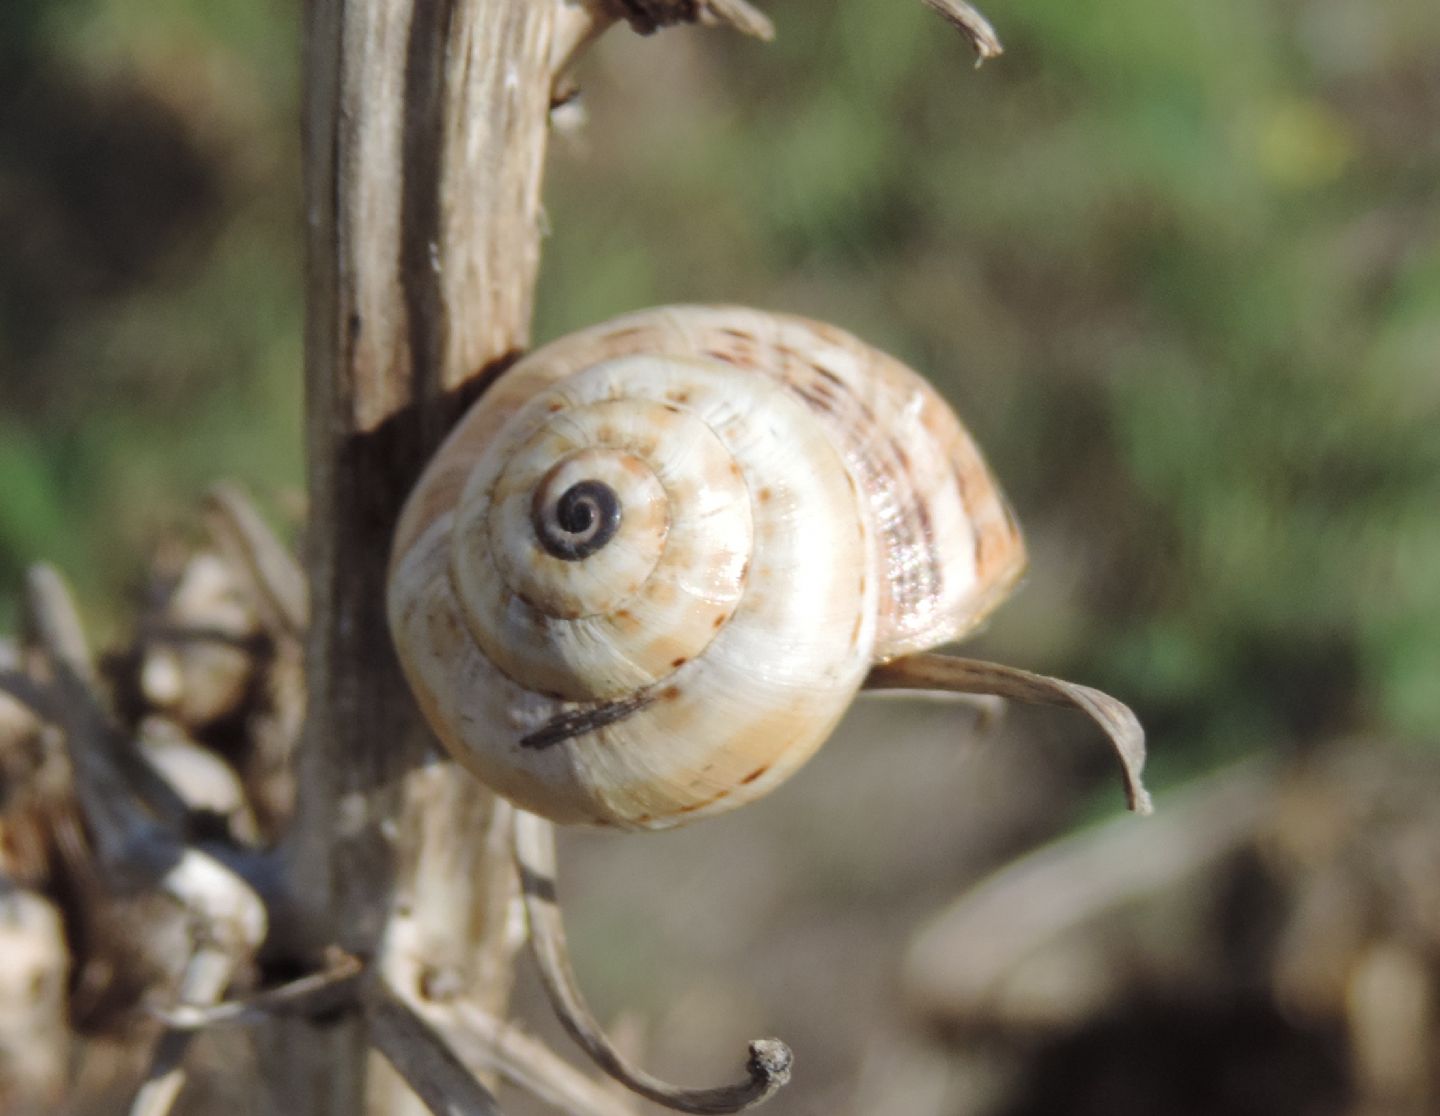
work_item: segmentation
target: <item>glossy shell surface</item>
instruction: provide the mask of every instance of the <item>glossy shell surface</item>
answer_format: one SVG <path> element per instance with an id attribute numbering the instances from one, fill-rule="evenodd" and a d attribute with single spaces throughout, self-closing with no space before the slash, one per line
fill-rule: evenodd
<path id="1" fill-rule="evenodd" d="M 428 721 L 458 760 L 500 793 L 552 821 L 661 829 L 738 806 L 775 788 L 827 738 L 872 664 L 960 638 L 1006 596 L 1024 568 L 1024 550 L 1013 518 L 977 450 L 950 410 L 920 376 L 840 330 L 803 319 L 730 307 L 668 307 L 629 315 L 544 345 L 505 373 L 470 410 L 433 460 L 401 517 L 392 564 L 388 610 L 401 661 Z M 563 500 L 597 486 L 615 495 L 619 511 L 602 525 L 590 508 L 571 525 L 607 532 L 601 545 L 580 557 L 547 543 Z"/>

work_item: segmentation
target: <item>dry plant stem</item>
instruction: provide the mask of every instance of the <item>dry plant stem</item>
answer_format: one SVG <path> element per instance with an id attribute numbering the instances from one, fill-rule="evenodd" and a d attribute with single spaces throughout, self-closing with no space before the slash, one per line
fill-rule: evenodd
<path id="1" fill-rule="evenodd" d="M 928 692 L 989 694 L 1022 702 L 1072 707 L 1085 713 L 1106 732 L 1122 764 L 1128 807 L 1145 816 L 1153 810 L 1149 793 L 1145 790 L 1141 776 L 1145 761 L 1145 733 L 1132 711 L 1124 704 L 1098 690 L 1006 666 L 933 653 L 919 653 L 873 668 L 865 683 L 867 688 Z"/>
<path id="2" fill-rule="evenodd" d="M 371 1039 L 375 1047 L 397 1071 L 434 1116 L 500 1116 L 501 1111 L 495 1098 L 466 1068 L 437 1033 L 403 1003 L 382 988 L 373 994 L 368 1014 Z"/>
<path id="3" fill-rule="evenodd" d="M 0 692 L 6 695 L 32 712 L 35 716 L 53 723 L 59 721 L 60 713 L 57 704 L 42 686 L 18 670 L 0 670 Z"/>
<path id="4" fill-rule="evenodd" d="M 977 68 L 987 60 L 998 56 L 1003 52 L 1003 48 L 991 24 L 976 8 L 963 0 L 922 0 L 926 5 L 939 14 L 956 28 L 968 39 L 976 53 L 976 64 Z"/>
<path id="5" fill-rule="evenodd" d="M 363 967 L 357 958 L 344 954 L 327 969 L 243 998 L 209 1004 L 182 1002 L 167 1008 L 154 1009 L 152 1014 L 173 1029 L 191 1031 L 229 1025 L 253 1025 L 275 1015 L 322 1015 L 354 1002 L 361 982 Z"/>
<path id="6" fill-rule="evenodd" d="M 584 1000 L 574 974 L 555 893 L 555 858 L 553 829 L 549 822 L 517 809 L 515 825 L 516 857 L 532 944 L 543 983 L 555 1011 L 567 1031 L 600 1068 L 638 1094 L 654 1102 L 681 1111 L 693 1113 L 733 1113 L 761 1104 L 788 1082 L 793 1058 L 787 1046 L 775 1038 L 750 1042 L 747 1080 L 734 1085 L 700 1090 L 681 1089 L 667 1083 L 630 1064 L 606 1036 Z"/>
<path id="7" fill-rule="evenodd" d="M 570 1116 L 635 1116 L 629 1095 L 622 1099 L 560 1058 L 543 1043 L 505 1021 L 463 1000 L 446 1001 L 404 997 L 405 1003 L 443 1038 L 448 1046 L 475 1076 L 489 1077 L 495 1075 Z"/>
<path id="8" fill-rule="evenodd" d="M 125 777 L 139 768 L 122 771 L 116 757 L 120 753 L 73 599 L 59 574 L 48 566 L 36 566 L 28 573 L 26 602 L 27 622 L 53 673 L 54 699 L 47 703 L 57 714 L 70 761 L 76 798 L 89 824 L 101 872 L 111 888 L 122 891 L 152 885 L 180 860 L 181 846 L 174 833 L 149 815 L 136 800 L 137 789 Z M 163 804 L 161 822 L 182 819 L 186 808 L 152 770 L 149 779 L 165 789 L 163 793 L 147 784 L 151 797 Z"/>
<path id="9" fill-rule="evenodd" d="M 461 993 L 498 1012 L 506 1002 L 515 940 L 506 916 L 514 889 L 513 873 L 430 873 L 423 865 L 461 862 L 476 832 L 486 832 L 495 797 L 436 757 L 393 657 L 385 615 L 385 586 L 391 535 L 404 498 L 464 403 L 526 347 L 540 250 L 540 189 L 550 110 L 552 36 L 557 5 L 543 0 L 313 0 L 304 7 L 304 167 L 307 232 L 306 424 L 310 516 L 306 556 L 311 614 L 306 653 L 307 719 L 297 762 L 301 792 L 283 854 L 314 950 L 332 941 L 384 969 L 400 894 L 432 921 L 415 933 Z M 350 1116 L 365 1109 L 368 1061 L 363 1019 L 320 1027 L 300 1021 L 277 1022 L 264 1030 L 269 1109 L 302 1116 Z M 371 1090 L 371 1103 L 392 1113 L 409 1102 Z"/>
<path id="10" fill-rule="evenodd" d="M 162 824 L 178 828 L 188 814 L 188 806 L 137 752 L 120 741 L 73 598 L 60 575 L 51 566 L 37 565 L 28 572 L 26 594 L 26 618 L 54 673 L 52 699 L 31 707 L 41 714 L 47 709 L 64 731 L 75 772 L 75 787 L 83 808 L 108 837 L 136 833 L 151 822 L 131 799 L 137 796 Z M 121 855 L 114 847 L 101 849 L 101 854 Z"/>
<path id="11" fill-rule="evenodd" d="M 308 618 L 308 601 L 303 571 L 285 546 L 273 533 L 245 493 L 234 484 L 220 484 L 211 489 L 206 498 L 206 520 L 213 538 L 232 568 L 246 579 L 264 625 L 272 634 L 285 636 L 293 640 L 303 640 Z"/>
<path id="12" fill-rule="evenodd" d="M 168 1031 L 162 1035 L 152 1056 L 146 1079 L 131 1106 L 130 1116 L 166 1116 L 171 1110 L 184 1084 L 185 1074 L 183 1059 L 193 1037 L 191 1033 Z M 221 949 L 203 948 L 194 955 L 187 966 L 180 990 L 182 1000 L 198 1003 L 212 1002 L 219 999 L 232 978 L 238 957 Z"/>
<path id="13" fill-rule="evenodd" d="M 235 484 L 217 484 L 206 496 L 205 517 L 210 534 L 229 568 L 244 581 L 250 603 L 273 644 L 265 678 L 271 708 L 269 715 L 251 720 L 253 750 L 240 773 L 250 806 L 270 835 L 280 832 L 292 813 L 296 790 L 294 756 L 303 720 L 304 688 L 302 657 L 308 617 L 308 595 L 303 571 L 280 538 L 273 533 L 246 494 Z"/>
<path id="14" fill-rule="evenodd" d="M 571 71 L 578 60 L 602 34 L 616 23 L 617 15 L 593 2 L 561 3 L 557 10 L 551 49 L 550 67 L 554 83 L 551 91 L 552 103 L 562 102 L 577 92 Z"/>

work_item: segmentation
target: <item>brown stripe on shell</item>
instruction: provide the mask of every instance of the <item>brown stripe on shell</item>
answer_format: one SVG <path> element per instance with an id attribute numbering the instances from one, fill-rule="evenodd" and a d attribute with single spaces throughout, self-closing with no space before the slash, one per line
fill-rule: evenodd
<path id="1" fill-rule="evenodd" d="M 729 796 L 732 792 L 732 788 L 727 787 L 719 790 L 708 798 L 681 805 L 676 812 L 682 815 L 692 813 L 709 807 Z"/>
<path id="2" fill-rule="evenodd" d="M 983 460 L 972 446 L 970 454 L 952 457 L 953 474 L 959 495 L 974 528 L 974 560 L 980 595 L 974 606 L 973 624 L 978 624 L 1011 593 L 1024 571 L 1027 558 L 1022 536 L 1012 509 L 996 486 Z"/>
<path id="3" fill-rule="evenodd" d="M 653 702 L 656 697 L 647 691 L 624 699 L 570 710 L 552 718 L 539 728 L 523 736 L 519 742 L 520 748 L 545 749 L 606 726 L 612 725 L 633 715 Z"/>
<path id="4" fill-rule="evenodd" d="M 895 615 L 908 615 L 941 595 L 944 578 L 943 558 L 937 551 L 925 493 L 915 492 L 908 482 L 911 460 L 895 438 L 874 438 L 864 446 L 865 453 L 847 453 L 847 462 L 861 473 L 858 483 L 881 520 L 877 525 L 890 544 L 889 550 L 906 559 L 890 562 L 884 582 L 888 589 L 888 600 L 881 603 L 882 610 L 891 609 Z M 841 429 L 858 430 L 875 428 L 874 410 L 841 379 L 809 362 L 793 350 L 776 346 L 786 359 L 786 386 L 817 413 L 834 421 Z"/>

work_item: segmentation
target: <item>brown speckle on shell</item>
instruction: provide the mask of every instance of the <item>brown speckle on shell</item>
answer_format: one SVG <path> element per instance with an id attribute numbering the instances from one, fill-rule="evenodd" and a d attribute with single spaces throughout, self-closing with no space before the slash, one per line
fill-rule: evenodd
<path id="1" fill-rule="evenodd" d="M 685 804 L 679 807 L 679 812 L 689 814 L 704 809 L 728 797 L 732 792 L 731 788 L 722 788 L 706 799 Z"/>

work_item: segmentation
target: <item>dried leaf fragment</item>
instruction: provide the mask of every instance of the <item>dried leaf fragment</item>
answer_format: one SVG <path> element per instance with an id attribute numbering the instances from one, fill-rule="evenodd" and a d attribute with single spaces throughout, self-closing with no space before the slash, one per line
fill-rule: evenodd
<path id="1" fill-rule="evenodd" d="M 1145 732 L 1132 711 L 1117 699 L 1089 687 L 1003 665 L 933 653 L 919 653 L 873 668 L 865 684 L 867 688 L 990 694 L 1028 703 L 1072 707 L 1085 713 L 1106 732 L 1122 764 L 1128 808 L 1142 815 L 1149 815 L 1154 808 L 1141 777 L 1145 761 Z"/>

